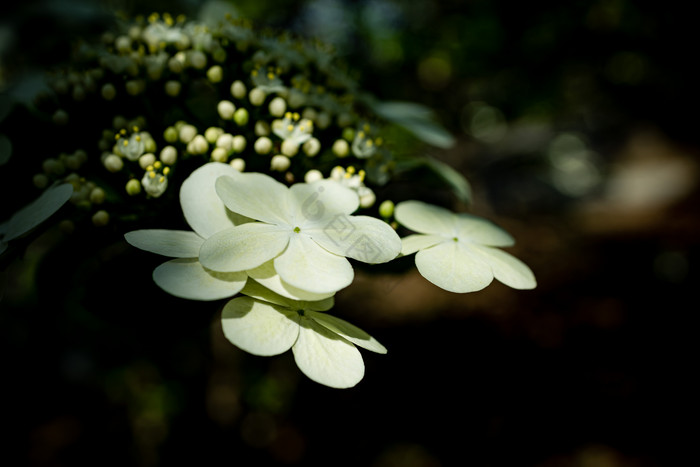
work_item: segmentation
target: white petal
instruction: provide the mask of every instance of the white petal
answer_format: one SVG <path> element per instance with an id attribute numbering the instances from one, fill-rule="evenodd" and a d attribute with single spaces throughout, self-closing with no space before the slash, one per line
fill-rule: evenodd
<path id="1" fill-rule="evenodd" d="M 292 300 L 307 301 L 311 302 L 323 300 L 333 296 L 335 292 L 319 294 L 303 290 L 293 286 L 284 281 L 274 269 L 274 261 L 270 260 L 258 267 L 247 271 L 248 275 L 263 286 L 279 295 Z"/>
<path id="2" fill-rule="evenodd" d="M 423 249 L 430 247 L 446 240 L 446 237 L 438 235 L 416 234 L 401 238 L 402 246 L 401 254 L 405 256 L 409 255 Z"/>
<path id="3" fill-rule="evenodd" d="M 305 316 L 311 318 L 333 332 L 340 335 L 355 344 L 368 350 L 383 354 L 387 353 L 387 349 L 369 334 L 353 325 L 339 318 L 328 314 L 311 311 L 306 311 Z"/>
<path id="4" fill-rule="evenodd" d="M 487 220 L 476 216 L 464 213 L 456 214 L 457 236 L 461 239 L 469 239 L 476 243 L 492 246 L 511 246 L 515 243 L 513 237 L 504 230 Z"/>
<path id="5" fill-rule="evenodd" d="M 225 175 L 236 177 L 242 175 L 228 164 L 213 162 L 204 165 L 193 171 L 190 175 L 182 184 L 180 191 L 180 200 L 184 216 L 194 231 L 204 238 L 206 238 L 219 231 L 227 229 L 245 222 L 245 218 L 228 210 L 217 194 L 215 187 L 216 179 L 220 176 Z"/>
<path id="6" fill-rule="evenodd" d="M 396 258 L 401 251 L 401 239 L 394 230 L 386 223 L 378 219 L 367 216 L 356 216 L 338 215 L 324 221 L 318 221 L 316 227 L 304 229 L 303 232 L 307 233 L 318 243 L 329 251 L 338 255 L 350 257 L 371 264 L 383 263 Z"/>
<path id="7" fill-rule="evenodd" d="M 212 271 L 208 271 L 194 258 L 188 259 L 175 259 L 162 264 L 153 271 L 153 278 L 157 285 L 170 294 L 181 298 L 206 301 L 215 300 L 231 297 L 240 291 L 246 283 L 247 276 L 244 272 L 224 273 L 216 273 Z"/>
<path id="8" fill-rule="evenodd" d="M 342 185 L 334 180 L 320 180 L 311 184 L 301 183 L 293 185 L 290 189 L 290 207 L 294 206 L 294 222 L 303 227 L 305 224 L 329 217 L 329 214 L 350 214 L 359 208 L 359 197 L 355 191 Z"/>
<path id="9" fill-rule="evenodd" d="M 532 289 L 536 287 L 536 279 L 531 269 L 524 263 L 512 255 L 500 249 L 474 245 L 474 248 L 483 254 L 484 261 L 488 263 L 492 268 L 495 278 L 504 284 L 516 289 Z"/>
<path id="10" fill-rule="evenodd" d="M 124 236 L 127 242 L 131 245 L 146 251 L 166 256 L 180 258 L 196 258 L 204 239 L 194 232 L 174 230 L 153 229 L 151 230 L 140 230 L 128 232 Z"/>
<path id="11" fill-rule="evenodd" d="M 28 232 L 43 222 L 62 207 L 70 198 L 73 193 L 73 185 L 66 183 L 61 185 L 49 187 L 35 200 L 19 210 L 9 219 L 4 236 L 3 241 L 7 242 Z"/>
<path id="12" fill-rule="evenodd" d="M 480 253 L 460 243 L 452 241 L 448 241 L 420 251 L 416 254 L 415 261 L 417 268 L 421 275 L 434 284 L 450 292 L 461 293 L 471 292 L 483 289 L 493 281 L 493 274 L 490 266 L 484 262 Z"/>
<path id="13" fill-rule="evenodd" d="M 395 206 L 395 217 L 398 223 L 418 233 L 453 235 L 456 226 L 454 213 L 444 208 L 418 201 L 404 201 Z"/>
<path id="14" fill-rule="evenodd" d="M 364 377 L 364 364 L 361 354 L 355 346 L 343 338 L 317 323 L 313 320 L 302 316 L 300 332 L 297 341 L 292 348 L 295 360 L 301 371 L 313 381 L 334 388 L 348 388 L 356 385 Z"/>
<path id="15" fill-rule="evenodd" d="M 245 351 L 255 355 L 264 356 L 278 355 L 290 349 L 297 340 L 299 333 L 299 316 L 297 312 L 291 311 L 247 297 L 240 297 L 227 302 L 222 311 L 222 326 L 225 337 L 233 344 Z"/>
<path id="16" fill-rule="evenodd" d="M 290 233 L 275 226 L 256 222 L 244 224 L 233 228 L 216 233 L 204 241 L 199 253 L 199 260 L 206 268 L 216 271 L 230 272 L 235 271 L 243 271 L 257 267 L 280 254 L 284 249 L 289 241 Z"/>
<path id="17" fill-rule="evenodd" d="M 234 178 L 225 176 L 219 177 L 216 183 L 216 191 L 223 202 L 230 210 L 247 217 L 271 224 L 289 225 L 288 188 L 267 175 L 256 173 L 244 173 Z"/>
<path id="18" fill-rule="evenodd" d="M 274 260 L 274 267 L 282 279 L 292 286 L 318 294 L 333 293 L 347 286 L 352 282 L 354 275 L 351 264 L 345 258 L 331 253 L 325 250 L 304 233 L 291 235 L 287 249 Z"/>

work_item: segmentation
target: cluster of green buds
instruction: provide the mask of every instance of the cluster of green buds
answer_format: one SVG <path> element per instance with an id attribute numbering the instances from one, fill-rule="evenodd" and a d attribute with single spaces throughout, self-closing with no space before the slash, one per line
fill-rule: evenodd
<path id="1" fill-rule="evenodd" d="M 118 20 L 113 32 L 105 32 L 97 42 L 78 48 L 69 68 L 52 72 L 51 81 L 54 93 L 43 107 L 51 117 L 45 120 L 64 133 L 63 141 L 81 142 L 79 148 L 45 159 L 33 182 L 39 189 L 61 181 L 102 189 L 103 196 L 84 196 L 85 188 L 81 185 L 79 206 L 94 213 L 121 205 L 119 211 L 127 215 L 129 203 L 148 203 L 176 189 L 189 172 L 210 161 L 229 164 L 239 171 L 265 172 L 286 184 L 323 178 L 339 180 L 359 193 L 362 208 L 372 208 L 376 202 L 375 187 L 390 181 L 394 165 L 391 132 L 385 130 L 410 118 L 415 107 L 385 106 L 360 90 L 356 81 L 334 61 L 331 49 L 319 42 L 294 38 L 287 34 L 258 30 L 246 21 L 227 16 L 215 24 L 205 24 L 179 16 L 153 13 L 147 17 Z M 186 163 L 175 183 L 171 180 Z"/>

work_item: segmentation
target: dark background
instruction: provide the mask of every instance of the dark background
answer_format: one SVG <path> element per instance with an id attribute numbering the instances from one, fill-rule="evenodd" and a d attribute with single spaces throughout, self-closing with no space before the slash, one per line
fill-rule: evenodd
<path id="1" fill-rule="evenodd" d="M 471 211 L 502 224 L 518 241 L 511 251 L 531 266 L 539 281 L 534 291 L 515 291 L 496 282 L 480 293 L 454 295 L 432 286 L 411 269 L 411 257 L 396 261 L 394 266 L 365 269 L 356 264 L 357 282 L 337 295 L 336 313 L 371 333 L 390 350 L 385 356 L 364 352 L 367 374 L 356 388 L 338 391 L 314 384 L 297 371 L 290 353 L 265 359 L 243 353 L 224 341 L 218 322 L 221 303 L 190 302 L 170 297 L 152 284 L 150 273 L 162 260 L 128 247 L 117 230 L 107 230 L 99 239 L 50 231 L 28 246 L 23 258 L 4 266 L 5 295 L 0 304 L 0 353 L 2 357 L 2 421 L 9 433 L 1 438 L 3 464 L 46 466 L 103 465 L 281 465 L 639 467 L 687 464 L 697 406 L 691 392 L 692 315 L 698 311 L 698 105 L 694 19 L 679 2 L 635 2 L 628 0 L 549 2 L 334 1 L 236 1 L 238 12 L 260 23 L 331 41 L 351 67 L 360 71 L 364 87 L 382 98 L 418 101 L 435 109 L 441 122 L 458 138 L 455 148 L 430 152 L 466 174 L 476 194 Z M 146 14 L 159 9 L 196 15 L 197 2 L 27 2 L 3 7 L 2 79 L 66 59 L 71 39 L 99 31 L 113 9 Z M 556 166 L 548 150 L 561 134 L 576 134 L 589 148 L 583 165 Z M 475 130 L 473 113 L 486 104 L 492 110 L 491 133 Z M 6 200 L 12 192 L 5 172 L 2 193 Z"/>

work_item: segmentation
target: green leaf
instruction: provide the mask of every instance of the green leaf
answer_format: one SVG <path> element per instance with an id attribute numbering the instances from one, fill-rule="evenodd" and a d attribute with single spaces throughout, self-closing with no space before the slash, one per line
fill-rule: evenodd
<path id="1" fill-rule="evenodd" d="M 434 112 L 429 108 L 419 104 L 415 103 L 399 101 L 388 101 L 386 102 L 377 102 L 373 103 L 374 111 L 381 117 L 407 130 L 420 140 L 434 146 L 445 149 L 452 147 L 455 142 L 455 138 L 443 127 L 436 121 Z"/>
<path id="2" fill-rule="evenodd" d="M 459 200 L 465 203 L 471 203 L 471 187 L 469 183 L 463 175 L 450 166 L 433 158 L 429 157 L 425 159 L 425 165 L 448 183 Z"/>

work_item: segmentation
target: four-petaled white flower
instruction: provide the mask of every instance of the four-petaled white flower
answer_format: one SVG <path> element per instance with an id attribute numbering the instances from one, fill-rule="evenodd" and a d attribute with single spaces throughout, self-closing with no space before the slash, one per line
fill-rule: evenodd
<path id="1" fill-rule="evenodd" d="M 249 271 L 273 259 L 274 270 L 284 282 L 292 287 L 317 294 L 331 294 L 349 285 L 354 275 L 352 267 L 346 257 L 373 264 L 390 261 L 398 255 L 401 249 L 401 240 L 393 229 L 383 221 L 369 216 L 350 216 L 358 207 L 359 201 L 355 192 L 331 180 L 321 180 L 311 184 L 301 183 L 288 187 L 263 174 L 250 173 L 245 177 L 220 176 L 216 182 L 216 192 L 229 210 L 257 221 L 240 225 L 215 233 L 205 240 L 199 252 L 199 262 L 208 269 L 221 272 Z"/>
<path id="2" fill-rule="evenodd" d="M 395 218 L 400 224 L 420 234 L 410 235 L 402 239 L 402 255 L 416 253 L 415 262 L 418 270 L 427 280 L 444 289 L 452 292 L 463 293 L 481 290 L 491 283 L 494 277 L 503 283 L 516 289 L 532 289 L 537 285 L 534 275 L 528 266 L 513 256 L 495 247 L 506 247 L 514 244 L 513 238 L 506 232 L 489 221 L 470 214 L 455 214 L 443 208 L 417 201 L 407 201 L 398 204 L 395 209 Z"/>
<path id="3" fill-rule="evenodd" d="M 364 331 L 339 318 L 323 313 L 331 308 L 334 302 L 332 297 L 319 301 L 310 302 L 290 300 L 272 292 L 250 279 L 241 292 L 247 296 L 233 299 L 224 306 L 221 319 L 224 334 L 229 341 L 243 350 L 258 356 L 271 356 L 283 353 L 291 348 L 296 362 L 301 371 L 313 381 L 335 388 L 348 388 L 356 385 L 364 377 L 364 363 L 361 355 L 355 345 L 377 353 L 387 353 L 386 348 Z"/>
<path id="4" fill-rule="evenodd" d="M 222 175 L 239 174 L 230 165 L 219 163 L 209 163 L 195 170 L 181 185 L 180 199 L 184 217 L 194 231 L 152 229 L 132 231 L 124 234 L 128 243 L 141 249 L 166 256 L 176 258 L 166 262 L 156 268 L 153 273 L 153 279 L 163 290 L 177 297 L 196 300 L 216 300 L 233 296 L 241 290 L 247 279 L 247 274 L 243 272 L 219 273 L 204 268 L 198 260 L 199 250 L 204 240 L 217 232 L 243 223 L 249 220 L 227 210 L 217 195 L 214 186 L 215 180 Z"/>

